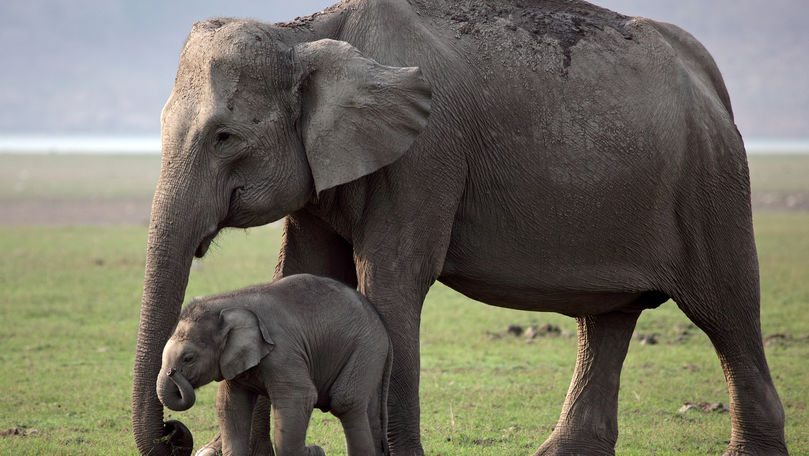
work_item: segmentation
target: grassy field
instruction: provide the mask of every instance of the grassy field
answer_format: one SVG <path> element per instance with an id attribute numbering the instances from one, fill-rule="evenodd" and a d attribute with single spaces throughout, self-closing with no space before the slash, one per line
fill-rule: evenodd
<path id="1" fill-rule="evenodd" d="M 138 224 L 94 225 L 83 225 L 0 226 L 0 421 L 0 455 L 136 455 L 130 424 L 131 375 L 144 266 L 146 227 Z M 422 328 L 422 432 L 426 452 L 433 455 L 529 455 L 549 434 L 558 416 L 576 359 L 575 321 L 558 315 L 504 310 L 476 303 L 439 284 L 432 289 L 425 304 Z M 657 336 L 657 345 L 633 341 L 624 367 L 620 397 L 618 455 L 721 454 L 730 435 L 728 413 L 677 412 L 685 402 L 729 402 L 719 363 L 706 337 L 692 326 L 672 302 L 643 314 L 636 331 Z M 808 454 L 809 338 L 809 212 L 757 212 L 755 220 L 762 275 L 762 322 L 770 365 L 787 414 L 787 440 L 792 454 Z M 157 157 L 58 157 L 56 163 L 22 157 L 0 156 L 0 202 L 59 197 L 83 202 L 122 197 L 147 199 L 156 179 Z M 187 293 L 188 298 L 266 281 L 272 273 L 279 245 L 279 227 L 264 227 L 245 231 L 225 232 L 205 259 L 195 263 Z M 754 190 L 765 185 L 769 192 L 809 193 L 808 158 L 800 157 L 754 157 L 751 161 Z M 187 412 L 166 414 L 187 423 L 200 445 L 216 433 L 213 384 L 199 390 L 197 405 Z M 316 411 L 308 441 L 322 445 L 330 455 L 346 453 L 338 421 Z M 505 333 L 508 325 L 557 325 L 561 331 L 531 341 Z M 38 189 L 15 196 L 14 189 L 22 169 L 28 169 L 24 184 Z M 53 183 L 51 189 L 38 188 L 39 179 Z M 57 166 L 74 170 L 68 175 L 53 170 Z M 94 192 L 92 182 L 103 188 Z M 130 176 L 132 169 L 143 176 Z"/>

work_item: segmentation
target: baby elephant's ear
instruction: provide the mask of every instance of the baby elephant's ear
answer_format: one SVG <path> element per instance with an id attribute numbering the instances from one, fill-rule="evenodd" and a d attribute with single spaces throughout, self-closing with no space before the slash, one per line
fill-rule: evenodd
<path id="1" fill-rule="evenodd" d="M 220 327 L 225 340 L 220 359 L 220 370 L 225 379 L 230 380 L 247 370 L 259 364 L 262 358 L 268 354 L 273 348 L 274 344 L 267 331 L 256 315 L 252 311 L 242 308 L 229 308 L 222 311 L 220 315 Z"/>

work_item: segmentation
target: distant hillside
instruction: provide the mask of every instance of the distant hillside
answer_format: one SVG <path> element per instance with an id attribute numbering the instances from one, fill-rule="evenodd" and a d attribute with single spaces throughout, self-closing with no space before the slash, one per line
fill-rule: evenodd
<path id="1" fill-rule="evenodd" d="M 159 113 L 172 87 L 179 50 L 193 21 L 219 15 L 252 17 L 271 22 L 285 20 L 316 11 L 330 4 L 330 0 L 291 2 L 236 0 L 218 3 L 187 0 L 158 1 L 96 0 L 51 1 L 3 0 L 0 10 L 4 23 L 0 31 L 0 107 L 0 133 L 57 132 L 155 134 L 159 131 Z M 699 38 L 715 57 L 728 85 L 738 125 L 745 136 L 809 136 L 809 42 L 809 3 L 805 0 L 604 0 L 596 3 L 622 13 L 643 16 L 678 24 Z"/>

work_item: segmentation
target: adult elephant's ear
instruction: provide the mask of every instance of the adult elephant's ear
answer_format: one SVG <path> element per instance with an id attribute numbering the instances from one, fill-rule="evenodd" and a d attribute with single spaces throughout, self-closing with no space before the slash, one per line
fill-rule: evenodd
<path id="1" fill-rule="evenodd" d="M 425 128 L 430 111 L 431 90 L 418 67 L 388 67 L 362 56 L 358 50 L 346 42 L 325 39 L 296 45 L 292 50 L 301 101 L 301 134 L 317 192 L 360 178 L 394 162 L 407 152 L 420 132 Z"/>

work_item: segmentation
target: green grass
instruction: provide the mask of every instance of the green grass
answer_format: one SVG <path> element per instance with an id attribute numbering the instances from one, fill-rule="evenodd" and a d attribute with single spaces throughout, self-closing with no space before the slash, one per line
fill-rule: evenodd
<path id="1" fill-rule="evenodd" d="M 6 227 L 0 229 L 0 302 L 0 364 L 3 368 L 0 380 L 0 430 L 16 427 L 41 430 L 39 435 L 0 438 L 0 454 L 135 454 L 129 421 L 132 370 L 145 255 L 146 227 Z M 247 234 L 240 232 L 226 233 L 220 243 L 227 248 L 215 248 L 210 258 L 195 265 L 188 297 L 266 281 L 272 272 L 278 248 L 279 228 L 263 228 Z M 198 406 L 188 414 L 200 436 L 214 431 L 213 387 L 208 387 Z"/>
<path id="2" fill-rule="evenodd" d="M 134 454 L 129 425 L 131 372 L 137 325 L 144 256 L 145 227 L 27 228 L 0 228 L 0 288 L 3 294 L 0 303 L 0 362 L 3 368 L 0 378 L 0 429 L 22 426 L 40 430 L 39 435 L 0 437 L 0 454 Z M 478 304 L 440 285 L 431 290 L 424 308 L 422 331 L 422 424 L 425 447 L 430 454 L 527 454 L 548 435 L 557 418 L 575 360 L 575 337 L 538 338 L 532 345 L 517 337 L 498 337 L 509 324 L 554 324 L 575 333 L 574 320 L 557 315 L 506 310 Z M 643 314 L 637 331 L 659 334 L 659 345 L 632 343 L 622 378 L 618 454 L 720 453 L 730 433 L 728 414 L 680 414 L 676 411 L 685 401 L 728 401 L 720 366 L 706 337 L 696 330 L 682 343 L 677 336 L 690 325 L 673 303 Z M 787 438 L 794 455 L 809 452 L 809 443 L 803 426 L 808 420 L 809 375 L 804 366 L 809 354 L 809 319 L 805 313 L 809 296 L 809 214 L 769 214 L 756 217 L 761 254 L 763 299 L 762 318 L 765 335 L 788 334 L 792 337 L 766 349 L 788 418 Z M 272 271 L 278 246 L 279 228 L 267 227 L 244 232 L 227 232 L 209 257 L 194 266 L 187 296 L 203 295 L 267 280 Z M 201 443 L 214 435 L 213 386 L 202 388 L 197 405 L 188 412 L 170 414 L 188 423 Z M 335 455 L 345 451 L 337 421 L 317 412 L 309 436 Z"/>
<path id="3" fill-rule="evenodd" d="M 131 381 L 145 256 L 146 228 L 138 226 L 96 227 L 40 227 L 0 227 L 0 404 L 0 430 L 18 427 L 31 434 L 0 437 L 0 455 L 136 455 L 130 424 Z M 470 300 L 441 285 L 434 286 L 425 302 L 422 329 L 422 435 L 428 455 L 528 455 L 548 436 L 557 419 L 572 373 L 576 352 L 575 336 L 536 338 L 533 344 L 502 333 L 509 324 L 529 325 L 551 323 L 575 335 L 575 321 L 564 316 L 493 308 Z M 623 455 L 722 453 L 730 434 L 729 414 L 677 413 L 683 402 L 729 402 L 719 363 L 706 337 L 692 326 L 672 302 L 642 314 L 637 332 L 658 334 L 659 345 L 643 345 L 633 340 L 623 371 L 619 414 L 620 436 L 616 453 Z M 806 368 L 809 351 L 809 213 L 761 213 L 755 217 L 762 281 L 762 323 L 765 337 L 780 335 L 765 349 L 787 416 L 787 441 L 792 454 L 809 454 L 809 436 L 804 429 L 809 420 L 809 372 Z M 272 274 L 279 246 L 280 227 L 265 227 L 251 230 L 225 232 L 205 259 L 194 264 L 187 294 L 188 298 L 267 281 Z M 197 405 L 187 412 L 166 414 L 189 425 L 199 445 L 216 434 L 213 384 L 200 390 Z M 308 438 L 334 455 L 346 452 L 338 421 L 316 411 Z M 77 167 L 103 179 L 112 194 L 136 196 L 152 186 L 157 174 L 115 188 L 116 177 L 103 169 L 122 162 L 94 163 L 95 159 L 83 158 L 85 164 Z M 74 188 L 42 190 L 41 198 L 55 192 L 82 197 L 81 181 Z M 125 164 L 132 169 L 152 169 L 154 156 Z M 4 158 L 0 156 L 0 175 L 14 175 Z M 758 161 L 751 160 L 755 187 Z M 62 185 L 72 186 L 70 178 L 62 177 Z"/>

